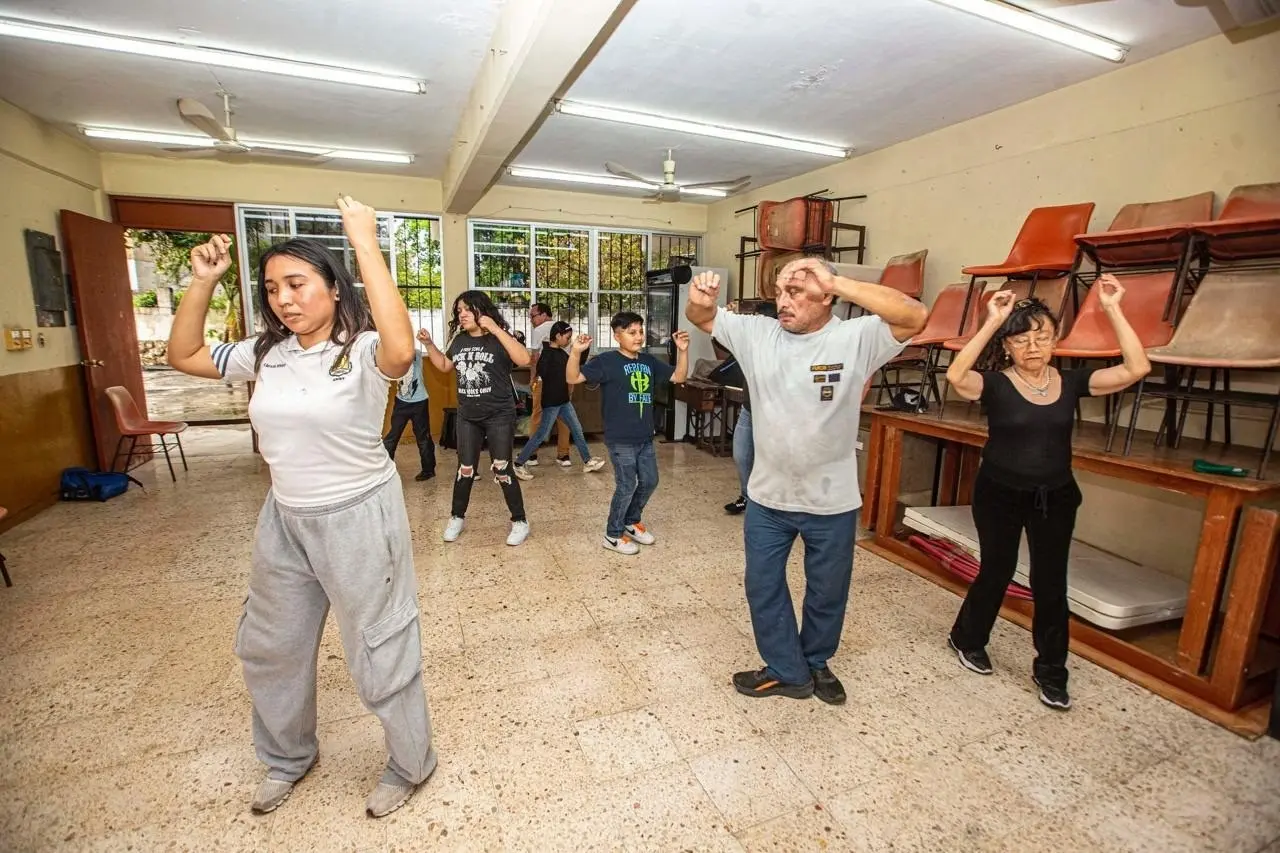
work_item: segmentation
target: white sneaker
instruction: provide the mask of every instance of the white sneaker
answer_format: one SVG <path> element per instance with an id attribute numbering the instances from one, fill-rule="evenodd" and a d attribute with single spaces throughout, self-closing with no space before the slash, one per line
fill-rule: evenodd
<path id="1" fill-rule="evenodd" d="M 603 539 L 603 547 L 610 550 L 626 555 L 634 555 L 639 553 L 639 546 L 626 535 L 614 540 L 606 535 Z"/>
<path id="2" fill-rule="evenodd" d="M 531 467 L 537 467 L 539 463 L 536 456 L 531 458 L 527 461 L 526 466 Z"/>
<path id="3" fill-rule="evenodd" d="M 641 545 L 653 545 L 656 540 L 653 534 L 647 531 L 646 527 L 641 523 L 636 524 L 625 528 L 627 535 L 635 542 Z"/>
<path id="4" fill-rule="evenodd" d="M 512 522 L 510 531 L 506 541 L 507 546 L 517 546 L 523 543 L 528 537 L 530 530 L 529 525 L 527 521 Z"/>
<path id="5" fill-rule="evenodd" d="M 464 524 L 464 518 L 451 517 L 446 527 L 443 537 L 444 542 L 452 542 L 457 540 L 463 530 Z"/>
<path id="6" fill-rule="evenodd" d="M 533 479 L 534 475 L 527 469 L 526 465 L 515 465 L 513 470 L 517 478 L 521 480 L 528 481 Z"/>
<path id="7" fill-rule="evenodd" d="M 592 457 L 584 464 L 584 473 L 591 473 L 602 469 L 606 463 L 603 459 L 596 457 Z"/>
<path id="8" fill-rule="evenodd" d="M 571 458 L 566 456 L 567 457 L 557 457 L 557 464 L 562 467 L 567 468 L 572 466 L 572 462 Z"/>

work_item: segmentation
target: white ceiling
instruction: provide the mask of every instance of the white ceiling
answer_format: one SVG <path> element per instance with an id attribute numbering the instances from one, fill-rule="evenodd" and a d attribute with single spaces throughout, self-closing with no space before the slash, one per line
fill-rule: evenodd
<path id="1" fill-rule="evenodd" d="M 504 0 L 380 0 L 375 4 L 333 0 L 224 0 L 214 5 L 149 0 L 0 0 L 0 15 L 163 40 L 178 41 L 416 77 L 428 81 L 426 94 L 412 95 L 15 39 L 0 37 L 0 98 L 74 133 L 77 123 L 194 134 L 176 113 L 177 97 L 196 97 L 222 118 L 217 92 L 219 82 L 235 95 L 233 123 L 241 137 L 415 154 L 417 160 L 408 168 L 333 162 L 332 167 L 378 170 L 437 177 L 442 174 L 454 133 Z M 155 146 L 93 140 L 99 150 L 158 153 Z"/>
<path id="2" fill-rule="evenodd" d="M 1122 67 L 924 0 L 640 0 L 569 91 L 572 99 L 836 143 L 865 153 Z M 73 132 L 76 123 L 191 133 L 175 112 L 177 97 L 196 97 L 216 109 L 219 82 L 234 94 L 234 125 L 245 138 L 413 153 L 417 160 L 408 168 L 336 161 L 328 166 L 440 177 L 458 121 L 505 0 L 380 0 L 375 5 L 333 0 L 227 0 L 214 6 L 148 0 L 46 0 L 0 0 L 0 15 L 403 74 L 427 80 L 427 94 L 415 96 L 0 37 L 0 98 Z M 829 158 L 553 114 L 512 162 L 567 171 L 602 173 L 604 160 L 615 160 L 644 175 L 658 177 L 665 149 L 674 148 L 680 183 L 728 179 L 751 173 L 758 186 L 828 165 Z M 1198 0 L 1022 0 L 1047 15 L 1132 45 L 1128 65 L 1219 32 L 1210 11 Z M 156 154 L 156 147 L 94 140 L 98 149 Z M 536 186 L 540 182 L 504 177 L 503 183 Z"/>
<path id="3" fill-rule="evenodd" d="M 1124 67 L 925 0 L 640 0 L 566 96 L 572 99 L 854 147 L 856 156 Z M 515 160 L 519 165 L 604 174 L 604 160 L 618 161 L 643 176 L 660 178 L 665 149 L 674 148 L 678 183 L 729 179 L 750 173 L 757 187 L 830 164 L 830 158 L 554 114 Z M 1023 0 L 1024 6 L 1132 46 L 1127 65 L 1218 33 L 1211 11 L 1186 0 Z M 506 177 L 504 183 L 537 185 L 541 182 Z"/>

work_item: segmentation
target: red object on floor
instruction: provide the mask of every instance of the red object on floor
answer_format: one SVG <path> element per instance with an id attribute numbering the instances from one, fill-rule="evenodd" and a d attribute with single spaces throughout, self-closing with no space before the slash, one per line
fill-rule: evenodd
<path id="1" fill-rule="evenodd" d="M 951 573 L 969 582 L 973 581 L 977 576 L 980 566 L 979 562 L 959 545 L 944 539 L 914 534 L 907 539 L 909 544 L 931 557 Z M 1010 583 L 1006 591 L 1007 596 L 1024 600 L 1032 600 L 1032 594 L 1027 588 L 1015 583 Z"/>

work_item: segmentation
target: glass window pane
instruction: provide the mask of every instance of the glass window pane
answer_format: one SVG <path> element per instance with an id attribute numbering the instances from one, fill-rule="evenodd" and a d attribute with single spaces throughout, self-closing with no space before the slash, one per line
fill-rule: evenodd
<path id="1" fill-rule="evenodd" d="M 605 231 L 601 230 L 598 236 L 598 262 L 599 289 L 602 293 L 608 291 L 625 291 L 640 292 L 644 286 L 644 276 L 647 264 L 647 234 Z"/>
<path id="2" fill-rule="evenodd" d="M 477 288 L 501 288 L 524 289 L 529 285 L 529 262 L 531 231 L 530 226 L 516 226 L 496 224 L 472 223 L 474 283 Z"/>
<path id="3" fill-rule="evenodd" d="M 537 228 L 535 232 L 535 286 L 540 295 L 542 289 L 576 290 L 588 290 L 590 286 L 589 277 L 589 260 L 590 232 L 585 230 L 551 229 Z"/>

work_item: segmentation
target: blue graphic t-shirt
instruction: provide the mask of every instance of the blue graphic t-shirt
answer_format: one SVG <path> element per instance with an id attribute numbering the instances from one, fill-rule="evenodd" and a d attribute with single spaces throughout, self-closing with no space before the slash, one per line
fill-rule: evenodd
<path id="1" fill-rule="evenodd" d="M 653 402 L 657 385 L 669 382 L 674 372 L 674 366 L 643 352 L 632 360 L 613 350 L 600 354 L 583 365 L 581 372 L 588 383 L 601 386 L 605 443 L 610 444 L 642 443 L 652 440 L 654 433 Z"/>
<path id="2" fill-rule="evenodd" d="M 422 373 L 422 353 L 415 349 L 413 361 L 409 373 L 397 382 L 396 396 L 398 400 L 408 403 L 414 403 L 426 401 L 428 397 Z"/>

